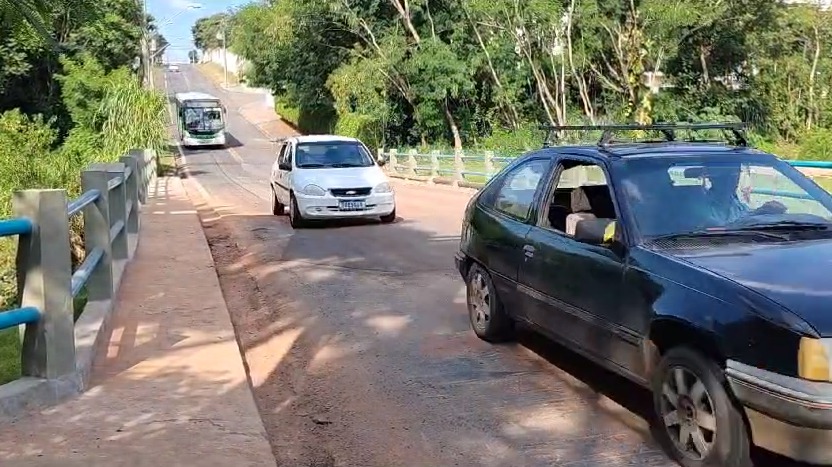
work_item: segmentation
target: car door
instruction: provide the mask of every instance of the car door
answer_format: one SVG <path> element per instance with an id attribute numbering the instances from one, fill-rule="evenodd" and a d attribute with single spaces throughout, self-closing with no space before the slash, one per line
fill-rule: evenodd
<path id="1" fill-rule="evenodd" d="M 518 269 L 523 257 L 523 245 L 530 227 L 529 220 L 533 214 L 532 207 L 539 196 L 545 181 L 549 176 L 552 164 L 550 158 L 533 158 L 520 163 L 502 176 L 500 181 L 492 186 L 479 197 L 477 207 L 473 211 L 469 225 L 474 237 L 472 243 L 472 256 L 477 259 L 489 270 L 498 293 L 510 313 L 518 317 L 525 317 L 522 308 L 513 306 L 517 292 L 517 279 Z"/>
<path id="2" fill-rule="evenodd" d="M 289 195 L 291 188 L 291 168 L 292 164 L 291 151 L 292 147 L 290 142 L 285 142 L 282 145 L 274 171 L 275 175 L 274 180 L 275 190 L 279 201 L 283 204 L 288 206 L 290 197 Z"/>
<path id="3" fill-rule="evenodd" d="M 640 339 L 636 333 L 618 324 L 624 273 L 626 266 L 626 254 L 619 241 L 611 245 L 595 244 L 579 240 L 566 232 L 553 227 L 547 216 L 550 196 L 542 198 L 540 209 L 541 214 L 528 232 L 524 243 L 525 255 L 518 274 L 518 287 L 530 320 L 549 334 L 570 342 L 595 355 L 629 372 L 638 369 Z M 558 163 L 556 175 L 547 189 L 547 194 L 571 188 L 592 186 L 597 193 L 609 186 L 606 182 L 609 178 L 601 165 L 578 159 L 563 158 Z M 613 203 L 598 217 L 619 216 Z M 590 176 L 575 177 L 569 172 L 578 169 L 590 172 Z"/>

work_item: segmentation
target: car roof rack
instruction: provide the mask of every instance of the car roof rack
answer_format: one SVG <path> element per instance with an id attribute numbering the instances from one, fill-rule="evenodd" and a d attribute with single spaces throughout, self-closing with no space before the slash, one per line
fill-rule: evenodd
<path id="1" fill-rule="evenodd" d="M 557 145 L 560 134 L 567 131 L 602 131 L 602 135 L 597 143 L 598 147 L 605 148 L 615 143 L 613 137 L 616 131 L 651 131 L 660 133 L 665 138 L 660 143 L 677 141 L 676 130 L 698 131 L 707 130 L 723 130 L 723 134 L 726 136 L 725 141 L 734 145 L 744 147 L 748 147 L 748 141 L 745 134 L 748 125 L 742 121 L 738 123 L 662 123 L 646 125 L 632 124 L 600 125 L 552 125 L 543 127 L 548 131 L 543 147 L 551 147 Z M 658 141 L 646 141 L 645 143 L 655 143 Z M 727 137 L 729 132 L 734 138 Z M 695 142 L 698 140 L 686 140 L 690 142 Z M 697 142 L 716 142 L 710 140 L 706 141 Z"/>

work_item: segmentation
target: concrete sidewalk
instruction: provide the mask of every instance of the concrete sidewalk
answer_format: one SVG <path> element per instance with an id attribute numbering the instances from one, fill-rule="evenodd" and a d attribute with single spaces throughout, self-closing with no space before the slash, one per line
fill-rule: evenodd
<path id="1" fill-rule="evenodd" d="M 122 282 L 109 335 L 97 352 L 90 389 L 74 400 L 0 428 L 0 466 L 189 466 L 275 466 L 275 461 L 249 386 L 242 359 L 202 227 L 179 178 L 160 178 L 151 190 L 151 201 L 143 208 L 140 246 Z"/>

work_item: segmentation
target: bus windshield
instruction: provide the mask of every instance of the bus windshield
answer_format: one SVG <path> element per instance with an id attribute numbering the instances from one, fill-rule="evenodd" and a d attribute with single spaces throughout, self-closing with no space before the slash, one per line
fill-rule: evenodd
<path id="1" fill-rule="evenodd" d="M 219 107 L 184 107 L 182 115 L 184 127 L 188 131 L 218 131 L 224 129 L 224 122 L 222 116 L 222 109 Z"/>

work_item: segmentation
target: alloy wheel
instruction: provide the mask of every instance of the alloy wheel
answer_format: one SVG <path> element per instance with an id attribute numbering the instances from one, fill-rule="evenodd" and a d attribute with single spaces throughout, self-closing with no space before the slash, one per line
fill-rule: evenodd
<path id="1" fill-rule="evenodd" d="M 716 441 L 716 416 L 712 399 L 701 379 L 688 369 L 680 366 L 672 366 L 665 374 L 660 401 L 660 415 L 665 429 L 676 448 L 684 457 L 696 461 L 702 461 L 712 450 Z"/>
<path id="2" fill-rule="evenodd" d="M 481 272 L 477 272 L 474 276 L 471 286 L 471 290 L 469 296 L 469 302 L 472 308 L 474 325 L 481 329 L 485 329 L 488 325 L 491 318 L 491 297 L 487 283 Z"/>

